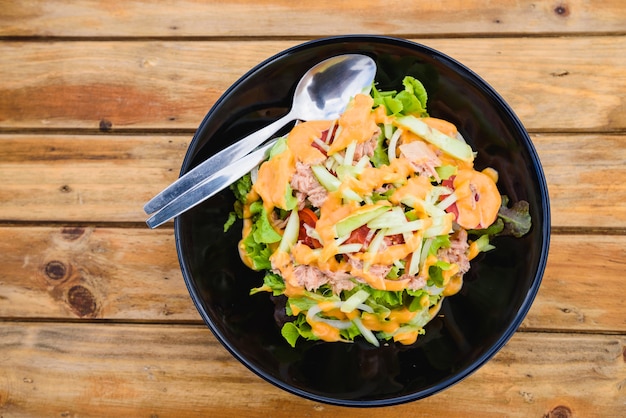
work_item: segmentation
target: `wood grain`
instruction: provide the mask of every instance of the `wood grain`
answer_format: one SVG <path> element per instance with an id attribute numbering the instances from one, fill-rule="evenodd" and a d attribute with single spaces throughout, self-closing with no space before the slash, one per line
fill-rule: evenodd
<path id="1" fill-rule="evenodd" d="M 536 299 L 522 326 L 530 329 L 573 330 L 586 330 L 593 329 L 605 332 L 626 332 L 626 307 L 624 303 L 623 280 L 623 272 L 626 267 L 626 236 L 588 235 L 553 235 L 545 274 Z"/>
<path id="2" fill-rule="evenodd" d="M 200 324 L 200 318 L 191 301 L 180 272 L 171 229 L 153 230 L 128 228 L 60 227 L 2 227 L 0 231 L 0 264 L 3 268 L 0 278 L 0 319 L 102 319 L 120 321 L 169 322 L 192 321 Z M 523 325 L 527 329 L 609 332 L 626 332 L 626 306 L 623 302 L 623 272 L 626 260 L 626 236 L 554 235 L 552 239 L 547 268 L 540 291 Z M 602 271 L 602 277 L 598 277 L 597 271 Z"/>
<path id="3" fill-rule="evenodd" d="M 5 42 L 0 43 L 0 77 L 3 81 L 0 91 L 0 129 L 89 128 L 94 132 L 121 129 L 179 129 L 194 130 L 215 101 L 233 82 L 255 65 L 278 52 L 301 42 L 293 41 L 255 40 L 247 41 L 147 41 Z M 485 78 L 509 103 L 529 130 L 555 132 L 616 131 L 626 129 L 626 56 L 613 51 L 626 49 L 626 38 L 618 36 L 551 38 L 550 43 L 540 38 L 488 38 L 466 39 L 416 39 L 457 59 Z M 563 102 L 571 104 L 566 112 L 561 111 Z"/>
<path id="4" fill-rule="evenodd" d="M 0 207 L 0 220 L 79 222 L 142 222 L 147 218 L 142 209 L 145 202 L 177 178 L 183 158 L 192 135 L 54 135 L 0 134 L 0 151 L 4 157 L 0 161 L 0 200 L 4 203 Z M 626 135 L 553 134 L 539 134 L 531 136 L 543 164 L 550 192 L 553 225 L 557 227 L 626 228 Z"/>
<path id="5" fill-rule="evenodd" d="M 624 228 L 626 219 L 626 136 L 622 134 L 618 135 L 590 135 L 572 134 L 566 135 L 556 134 L 552 135 L 539 134 L 531 136 L 544 169 L 550 197 L 552 225 L 557 226 L 595 228 Z"/>
<path id="6" fill-rule="evenodd" d="M 623 1 L 575 0 L 560 2 L 545 0 L 523 2 L 508 0 L 489 2 L 474 0 L 443 2 L 412 2 L 389 0 L 383 3 L 375 0 L 362 0 L 358 2 L 339 2 L 328 0 L 295 3 L 288 0 L 276 0 L 260 2 L 235 1 L 223 2 L 206 2 L 195 0 L 149 2 L 145 0 L 126 1 L 64 0 L 51 3 L 44 0 L 9 1 L 3 0 L 0 4 L 3 12 L 0 16 L 0 36 L 128 37 L 134 36 L 183 37 L 303 37 L 341 35 L 348 33 L 390 34 L 409 36 L 435 35 L 439 36 L 497 34 L 554 34 L 623 32 L 626 24 L 626 6 Z"/>
<path id="7" fill-rule="evenodd" d="M 298 398 L 265 382 L 234 360 L 205 329 L 198 327 L 176 326 L 10 323 L 0 323 L 0 349 L 4 366 L 0 371 L 0 413 L 4 416 L 98 416 L 105 410 L 107 415 L 128 416 L 184 416 L 257 417 L 274 416 L 277 409 L 285 416 L 316 417 L 363 417 L 364 410 L 357 408 L 340 408 Z M 538 334 L 521 332 L 516 334 L 500 353 L 473 375 L 450 389 L 426 399 L 399 406 L 366 410 L 369 416 L 423 416 L 425 410 L 431 416 L 500 417 L 539 417 L 566 410 L 574 417 L 621 417 L 625 413 L 626 365 L 624 354 L 626 340 L 623 336 L 601 335 Z M 507 383 L 494 385 L 495 380 Z"/>
<path id="8" fill-rule="evenodd" d="M 157 230 L 122 228 L 65 227 L 57 228 L 37 227 L 0 228 L 0 262 L 2 269 L 0 276 L 0 317 L 4 318 L 101 319 L 155 321 L 201 321 L 194 307 L 182 279 L 171 229 Z"/>
<path id="9" fill-rule="evenodd" d="M 626 309 L 623 274 L 626 261 L 626 1 L 575 0 L 414 2 L 387 0 L 293 2 L 289 1 L 115 0 L 0 0 L 0 418 L 53 416 L 70 417 L 122 416 L 257 417 L 465 417 L 620 418 L 626 416 Z M 263 381 L 234 359 L 209 332 L 192 303 L 180 272 L 171 225 L 154 231 L 143 227 L 143 203 L 176 178 L 192 135 L 209 109 L 229 86 L 256 64 L 287 48 L 316 38 L 350 33 L 390 35 L 407 38 L 442 51 L 473 69 L 499 92 L 528 128 L 545 170 L 551 201 L 553 233 L 546 271 L 538 294 L 518 332 L 492 360 L 464 381 L 428 399 L 390 408 L 341 408 L 297 398 Z"/>
<path id="10" fill-rule="evenodd" d="M 0 199 L 4 203 L 0 209 L 0 220 L 64 221 L 92 222 L 97 221 L 142 222 L 147 219 L 142 206 L 155 194 L 177 178 L 191 135 L 175 136 L 132 136 L 2 135 L 0 139 L 0 151 L 4 156 L 0 164 L 0 178 L 4 179 L 0 187 Z"/>

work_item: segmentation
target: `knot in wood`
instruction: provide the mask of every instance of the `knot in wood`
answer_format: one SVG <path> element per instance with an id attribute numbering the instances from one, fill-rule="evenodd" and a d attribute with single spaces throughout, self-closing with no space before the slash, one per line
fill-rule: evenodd
<path id="1" fill-rule="evenodd" d="M 549 413 L 544 416 L 544 418 L 571 418 L 572 416 L 572 412 L 570 408 L 566 406 L 560 405 L 552 409 Z"/>
<path id="2" fill-rule="evenodd" d="M 73 241 L 77 239 L 82 235 L 85 233 L 85 228 L 81 227 L 67 227 L 62 229 L 61 233 L 64 239 L 71 241 Z"/>
<path id="3" fill-rule="evenodd" d="M 95 298 L 91 291 L 82 285 L 75 285 L 69 289 L 67 295 L 70 306 L 80 317 L 93 316 L 95 315 L 97 306 Z"/>
<path id="4" fill-rule="evenodd" d="M 559 3 L 554 9 L 554 11 L 557 15 L 561 17 L 565 17 L 569 16 L 570 12 L 569 7 L 564 3 Z"/>
<path id="5" fill-rule="evenodd" d="M 67 269 L 66 265 L 62 262 L 57 260 L 54 260 L 47 263 L 44 270 L 46 275 L 49 279 L 57 281 L 63 279 L 67 273 Z"/>
<path id="6" fill-rule="evenodd" d="M 102 119 L 99 123 L 99 130 L 103 132 L 108 132 L 112 130 L 112 122 L 106 119 Z"/>

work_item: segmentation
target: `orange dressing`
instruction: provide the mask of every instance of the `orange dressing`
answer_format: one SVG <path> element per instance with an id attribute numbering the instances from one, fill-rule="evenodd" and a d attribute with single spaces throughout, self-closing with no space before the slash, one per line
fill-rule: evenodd
<path id="1" fill-rule="evenodd" d="M 371 139 L 374 133 L 379 130 L 372 113 L 373 98 L 369 95 L 359 94 L 354 97 L 350 107 L 340 116 L 338 121 L 339 127 L 339 134 L 335 136 L 327 155 L 331 155 L 346 149 L 354 140 L 358 143 L 362 143 Z"/>
<path id="2" fill-rule="evenodd" d="M 392 291 L 405 290 L 411 279 L 391 280 L 375 276 L 366 268 L 360 269 L 335 258 L 338 249 L 335 243 L 337 223 L 351 215 L 368 209 L 357 202 L 343 200 L 342 192 L 348 188 L 362 196 L 368 196 L 387 183 L 398 186 L 389 200 L 394 205 L 410 200 L 418 202 L 425 199 L 433 187 L 427 177 L 415 175 L 414 167 L 406 158 L 395 158 L 387 165 L 377 168 L 368 166 L 355 178 L 347 176 L 338 190 L 330 193 L 320 209 L 320 216 L 315 226 L 323 245 L 320 252 L 298 242 L 290 252 L 275 251 L 270 258 L 273 267 L 284 279 L 286 297 L 305 296 L 305 290 L 294 275 L 294 265 L 314 265 L 323 271 L 344 271 L 365 282 L 374 289 Z M 319 164 L 325 161 L 325 154 L 311 144 L 333 125 L 333 121 L 308 121 L 295 126 L 289 134 L 285 150 L 260 166 L 257 179 L 248 197 L 248 203 L 261 198 L 268 213 L 275 207 L 286 209 L 286 186 L 295 172 L 296 160 L 309 164 Z M 459 169 L 454 181 L 459 213 L 457 222 L 466 229 L 489 225 L 494 221 L 501 203 L 499 193 L 495 185 L 498 176 L 494 169 L 486 169 L 481 172 L 474 170 L 472 162 L 464 162 L 439 152 L 437 148 L 427 142 L 430 148 L 436 151 L 443 165 L 456 165 Z M 341 152 L 354 142 L 361 143 L 368 141 L 379 131 L 378 124 L 391 124 L 394 118 L 386 115 L 384 106 L 372 110 L 373 99 L 368 95 L 356 95 L 348 109 L 339 117 L 337 134 L 329 148 L 328 155 Z M 418 314 L 405 308 L 392 310 L 386 318 L 356 309 L 348 313 L 341 312 L 332 302 L 319 302 L 318 306 L 325 316 L 349 321 L 360 315 L 363 325 L 373 331 L 395 332 Z M 423 230 L 432 225 L 431 219 L 427 217 L 424 228 L 413 234 L 402 244 L 392 245 L 377 253 L 354 253 L 355 257 L 367 263 L 388 265 L 408 257 L 420 248 L 423 238 Z M 314 318 L 306 318 L 314 335 L 326 342 L 341 341 L 340 331 L 335 327 Z M 445 287 L 442 296 L 453 295 L 461 289 L 463 281 L 457 264 L 452 264 L 450 269 L 442 271 Z M 457 136 L 458 130 L 451 122 L 429 117 L 420 119 L 430 127 L 452 137 Z M 420 331 L 408 331 L 396 334 L 393 340 L 406 344 L 415 343 Z M 428 278 L 428 269 L 439 260 L 435 255 L 429 255 L 419 273 L 420 278 Z M 402 134 L 401 142 L 424 141 L 408 130 Z M 454 215 L 446 214 L 441 234 L 451 230 Z M 241 241 L 239 247 L 242 260 L 249 266 L 253 263 L 245 253 Z M 251 219 L 244 219 L 244 239 L 251 230 Z M 476 243 L 470 243 L 469 258 L 476 257 L 478 250 Z M 436 315 L 441 306 L 440 302 L 428 310 L 432 318 Z M 427 295 L 420 300 L 421 307 L 427 308 L 430 302 Z M 247 204 L 244 209 L 244 217 L 250 218 L 249 208 Z M 294 316 L 301 312 L 297 307 L 290 305 Z M 473 190 L 478 192 L 480 199 L 476 203 Z"/>
<path id="3" fill-rule="evenodd" d="M 395 335 L 394 334 L 393 340 L 396 342 L 400 342 L 401 344 L 408 345 L 415 343 L 417 340 L 419 333 L 418 331 L 405 331 L 407 332 L 402 332 Z"/>
<path id="4" fill-rule="evenodd" d="M 423 235 L 422 231 L 417 231 L 416 233 L 412 234 L 408 240 L 403 244 L 398 244 L 387 247 L 383 252 L 369 253 L 358 253 L 354 254 L 354 257 L 374 264 L 391 265 L 394 261 L 403 259 L 417 250 L 420 246 L 422 241 Z"/>
<path id="5" fill-rule="evenodd" d="M 371 287 L 378 290 L 397 291 L 403 290 L 409 285 L 410 279 L 397 280 L 393 280 L 385 279 L 370 273 L 368 270 L 353 267 L 349 270 L 351 274 L 363 280 Z"/>
<path id="6" fill-rule="evenodd" d="M 496 185 L 490 176 L 474 170 L 468 170 L 464 169 L 458 171 L 454 180 L 454 188 L 457 195 L 456 205 L 459 213 L 456 220 L 459 225 L 466 229 L 472 229 L 491 225 L 496 219 L 501 203 L 501 197 Z M 474 198 L 476 192 L 478 200 Z"/>
<path id="7" fill-rule="evenodd" d="M 455 138 L 458 132 L 458 131 L 455 125 L 448 121 L 441 119 L 430 117 L 422 118 L 421 117 L 421 121 L 428 125 L 428 126 L 441 132 L 448 136 Z"/>
<path id="8" fill-rule="evenodd" d="M 365 168 L 356 181 L 352 181 L 349 185 L 358 193 L 365 195 L 369 195 L 372 191 L 381 187 L 385 184 L 398 183 L 403 184 L 410 175 L 415 172 L 409 161 L 402 159 L 394 159 L 389 165 L 385 165 L 378 168 L 370 167 Z"/>
<path id="9" fill-rule="evenodd" d="M 469 244 L 468 255 L 468 259 L 471 260 L 477 256 L 480 252 L 478 245 L 475 240 Z"/>
<path id="10" fill-rule="evenodd" d="M 324 322 L 318 321 L 311 321 L 307 320 L 312 329 L 312 333 L 319 338 L 324 341 L 329 342 L 335 342 L 341 340 L 340 334 L 338 329 Z"/>
<path id="11" fill-rule="evenodd" d="M 373 331 L 382 331 L 388 333 L 392 333 L 396 331 L 401 325 L 395 321 L 380 320 L 378 315 L 365 312 L 362 315 L 361 319 L 364 326 Z"/>
<path id="12" fill-rule="evenodd" d="M 312 146 L 315 138 L 321 138 L 323 132 L 331 128 L 332 121 L 307 121 L 295 126 L 288 135 L 287 144 L 289 148 L 298 160 L 306 164 L 317 164 L 325 160 L 324 154 L 318 149 Z"/>
<path id="13" fill-rule="evenodd" d="M 463 284 L 463 280 L 462 276 L 458 275 L 453 275 L 455 276 L 452 276 L 448 284 L 444 290 L 442 294 L 444 297 L 447 296 L 451 296 L 457 293 L 461 290 Z"/>
<path id="14" fill-rule="evenodd" d="M 298 296 L 303 294 L 304 288 L 299 283 L 293 272 L 294 266 L 289 253 L 278 250 L 272 253 L 270 260 L 272 268 L 278 270 L 283 278 L 286 286 L 285 293 L 286 296 Z"/>
<path id="15" fill-rule="evenodd" d="M 375 109 L 374 109 L 372 113 L 375 121 L 378 124 L 383 124 L 387 125 L 392 123 L 394 118 L 393 117 L 386 114 L 386 110 L 385 106 L 379 106 Z"/>
<path id="16" fill-rule="evenodd" d="M 260 166 L 257 180 L 253 186 L 253 190 L 262 198 L 265 210 L 269 213 L 275 206 L 286 210 L 286 185 L 289 184 L 292 177 L 295 172 L 295 160 L 294 155 L 288 147 L 284 152 L 276 155 L 271 159 Z"/>
<path id="17" fill-rule="evenodd" d="M 335 237 L 335 224 L 349 215 L 361 207 L 357 202 L 343 202 L 340 193 L 335 192 L 329 194 L 326 200 L 320 210 L 320 217 L 317 222 L 315 228 L 322 240 L 322 243 L 325 247 L 331 244 Z"/>
<path id="18" fill-rule="evenodd" d="M 406 184 L 396 189 L 389 199 L 392 203 L 398 205 L 406 199 L 415 199 L 424 200 L 433 187 L 426 176 L 415 176 L 408 179 Z"/>
<path id="19" fill-rule="evenodd" d="M 389 320 L 396 321 L 401 324 L 407 323 L 415 317 L 419 311 L 415 311 L 413 312 L 405 308 L 400 309 L 396 309 L 392 310 L 389 316 Z"/>

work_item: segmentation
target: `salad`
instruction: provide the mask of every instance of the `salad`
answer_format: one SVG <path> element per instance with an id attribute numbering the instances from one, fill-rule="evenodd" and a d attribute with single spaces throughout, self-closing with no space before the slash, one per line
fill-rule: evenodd
<path id="1" fill-rule="evenodd" d="M 498 173 L 492 168 L 477 169 L 474 165 L 475 154 L 451 122 L 428 116 L 426 90 L 419 80 L 409 76 L 403 79 L 403 91 L 380 91 L 373 85 L 370 95 L 360 94 L 354 97 L 347 109 L 337 120 L 301 122 L 275 144 L 265 162 L 231 186 L 236 198 L 234 210 L 225 225 L 225 231 L 239 218 L 243 220 L 242 238 L 238 246 L 241 258 L 252 270 L 265 271 L 263 283 L 250 291 L 252 295 L 268 292 L 283 300 L 288 321 L 282 324 L 281 334 L 293 347 L 300 339 L 333 342 L 351 342 L 361 337 L 375 346 L 387 340 L 409 345 L 415 342 L 427 323 L 436 316 L 444 298 L 459 292 L 471 260 L 479 254 L 494 249 L 489 239 L 498 234 L 524 235 L 531 227 L 527 202 L 521 201 L 509 208 L 507 198 L 497 190 Z"/>

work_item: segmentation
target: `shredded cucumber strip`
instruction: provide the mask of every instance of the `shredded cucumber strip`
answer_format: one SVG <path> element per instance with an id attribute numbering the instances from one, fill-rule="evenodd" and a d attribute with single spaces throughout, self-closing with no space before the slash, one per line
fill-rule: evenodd
<path id="1" fill-rule="evenodd" d="M 339 190 L 341 186 L 341 181 L 331 173 L 325 166 L 321 165 L 312 165 L 311 168 L 316 178 L 319 182 L 327 191 L 332 192 Z M 345 188 L 342 192 L 343 198 L 350 200 L 359 201 L 363 201 L 363 198 L 358 194 L 349 188 Z"/>
<path id="2" fill-rule="evenodd" d="M 290 215 L 281 240 L 279 246 L 279 251 L 288 252 L 291 248 L 298 240 L 299 226 L 299 216 L 297 210 L 292 210 Z"/>
<path id="3" fill-rule="evenodd" d="M 346 149 L 344 156 L 344 160 L 343 165 L 348 166 L 352 166 L 355 152 L 357 144 L 357 141 L 352 141 L 348 146 Z"/>
<path id="4" fill-rule="evenodd" d="M 390 162 L 397 158 L 397 152 L 396 150 L 398 141 L 403 132 L 402 129 L 396 129 L 396 130 L 391 137 L 389 144 L 388 151 L 388 157 Z"/>
<path id="5" fill-rule="evenodd" d="M 474 153 L 471 147 L 466 143 L 456 138 L 453 138 L 429 126 L 418 118 L 410 115 L 401 117 L 396 119 L 396 123 L 400 126 L 408 129 L 428 142 L 436 146 L 449 155 L 462 161 L 471 162 L 474 158 Z"/>
<path id="6" fill-rule="evenodd" d="M 369 296 L 368 292 L 364 290 L 359 290 L 351 296 L 344 302 L 340 308 L 341 312 L 347 313 L 351 312 L 364 302 L 366 301 Z"/>
<path id="7" fill-rule="evenodd" d="M 355 317 L 353 320 L 354 323 L 361 332 L 363 336 L 368 342 L 377 347 L 379 347 L 380 343 L 376 337 L 371 330 L 370 330 L 364 325 L 359 317 Z"/>

